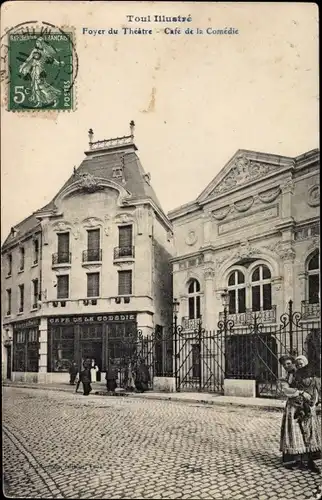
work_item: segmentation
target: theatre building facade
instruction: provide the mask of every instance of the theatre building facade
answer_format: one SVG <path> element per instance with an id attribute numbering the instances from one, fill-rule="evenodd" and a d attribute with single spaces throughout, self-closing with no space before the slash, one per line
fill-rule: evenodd
<path id="1" fill-rule="evenodd" d="M 89 130 L 89 147 L 84 159 L 50 203 L 13 228 L 2 248 L 2 312 L 3 316 L 2 341 L 2 375 L 15 380 L 53 381 L 68 380 L 67 372 L 73 360 L 80 366 L 85 358 L 93 359 L 101 372 L 105 371 L 110 359 L 117 361 L 124 355 L 124 346 L 135 343 L 137 336 L 143 338 L 156 331 L 161 339 L 172 325 L 172 291 L 170 259 L 173 255 L 173 243 L 172 226 L 162 209 L 150 182 L 150 174 L 145 173 L 138 157 L 133 135 L 134 124 L 131 122 L 131 135 L 102 141 L 94 141 L 93 131 Z"/>
<path id="2" fill-rule="evenodd" d="M 201 388 L 204 382 L 197 381 L 202 375 L 206 382 L 213 379 L 238 378 L 255 378 L 257 369 L 253 366 L 256 355 L 262 370 L 278 376 L 278 357 L 292 350 L 300 354 L 310 351 L 312 357 L 320 345 L 320 265 L 319 250 L 320 216 L 319 151 L 313 150 L 294 158 L 239 149 L 196 200 L 172 211 L 168 215 L 173 225 L 176 255 L 173 259 L 173 294 L 179 301 L 178 321 L 182 329 L 182 336 L 191 337 L 191 347 L 187 341 L 181 353 L 183 358 L 178 363 L 193 386 L 193 379 Z M 266 340 L 257 334 L 258 342 L 254 348 L 254 322 L 260 323 L 267 333 Z M 284 317 L 284 330 L 280 318 L 284 313 L 289 314 L 290 310 L 301 314 L 298 322 L 293 316 L 290 333 L 289 316 Z M 193 333 L 201 329 L 210 340 L 202 344 Z M 227 338 L 219 338 L 224 329 Z M 319 359 L 314 359 L 315 365 L 319 365 Z M 199 365 L 203 363 L 203 376 Z M 215 379 L 210 387 L 217 386 Z M 260 341 L 266 345 L 259 347 Z"/>

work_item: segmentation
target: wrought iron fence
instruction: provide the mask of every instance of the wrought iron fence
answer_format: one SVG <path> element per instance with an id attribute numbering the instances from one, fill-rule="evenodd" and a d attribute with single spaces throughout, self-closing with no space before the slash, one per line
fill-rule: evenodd
<path id="1" fill-rule="evenodd" d="M 304 321 L 301 314 L 293 311 L 293 303 L 290 301 L 287 313 L 282 315 L 278 324 L 262 324 L 256 312 L 248 317 L 249 323 L 243 327 L 236 328 L 233 321 L 226 311 L 216 331 L 204 331 L 200 320 L 197 328 L 192 331 L 176 324 L 166 332 L 154 332 L 148 336 L 139 331 L 132 331 L 128 334 L 115 338 L 109 337 L 102 340 L 105 359 L 104 370 L 108 367 L 109 361 L 113 360 L 118 369 L 121 386 L 126 389 L 130 388 L 131 373 L 133 373 L 142 360 L 149 369 L 151 389 L 154 377 L 175 377 L 176 391 L 201 391 L 223 393 L 225 379 L 250 379 L 256 381 L 257 397 L 278 397 L 278 379 L 285 374 L 278 360 L 284 354 L 299 355 L 304 354 L 308 359 L 312 370 L 316 376 L 321 377 L 321 340 L 320 323 Z"/>

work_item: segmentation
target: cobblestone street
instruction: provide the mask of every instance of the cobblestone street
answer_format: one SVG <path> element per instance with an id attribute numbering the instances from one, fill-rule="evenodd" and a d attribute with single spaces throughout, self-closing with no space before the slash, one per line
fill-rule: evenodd
<path id="1" fill-rule="evenodd" d="M 129 397 L 116 397 L 84 396 L 62 392 L 5 387 L 3 391 L 3 414 L 4 486 L 6 495 L 15 498 L 109 498 L 226 499 L 280 500 L 298 498 L 314 499 L 318 497 L 319 475 L 303 470 L 292 471 L 283 469 L 278 448 L 281 411 L 267 412 L 258 409 L 218 407 L 197 404 L 141 400 Z"/>

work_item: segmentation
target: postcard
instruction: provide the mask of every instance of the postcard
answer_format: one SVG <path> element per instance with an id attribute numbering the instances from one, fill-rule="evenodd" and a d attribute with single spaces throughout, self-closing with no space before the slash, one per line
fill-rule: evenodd
<path id="1" fill-rule="evenodd" d="M 1 324 L 3 407 L 3 489 L 7 498 L 96 498 L 282 500 L 289 498 L 321 498 L 321 376 L 319 108 L 318 11 L 316 3 L 225 2 L 11 1 L 1 5 L 0 43 L 1 105 Z"/>

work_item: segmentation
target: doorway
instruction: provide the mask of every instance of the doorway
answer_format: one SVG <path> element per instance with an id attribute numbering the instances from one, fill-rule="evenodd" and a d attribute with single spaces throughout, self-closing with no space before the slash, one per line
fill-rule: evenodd
<path id="1" fill-rule="evenodd" d="M 83 369 L 83 364 L 86 359 L 94 360 L 96 365 L 98 368 L 97 377 L 97 381 L 101 381 L 102 363 L 102 340 L 80 340 L 80 351 L 79 364 L 81 369 Z"/>
<path id="2" fill-rule="evenodd" d="M 11 380 L 12 370 L 12 350 L 11 346 L 8 346 L 6 347 L 7 351 L 7 369 L 6 378 Z"/>

